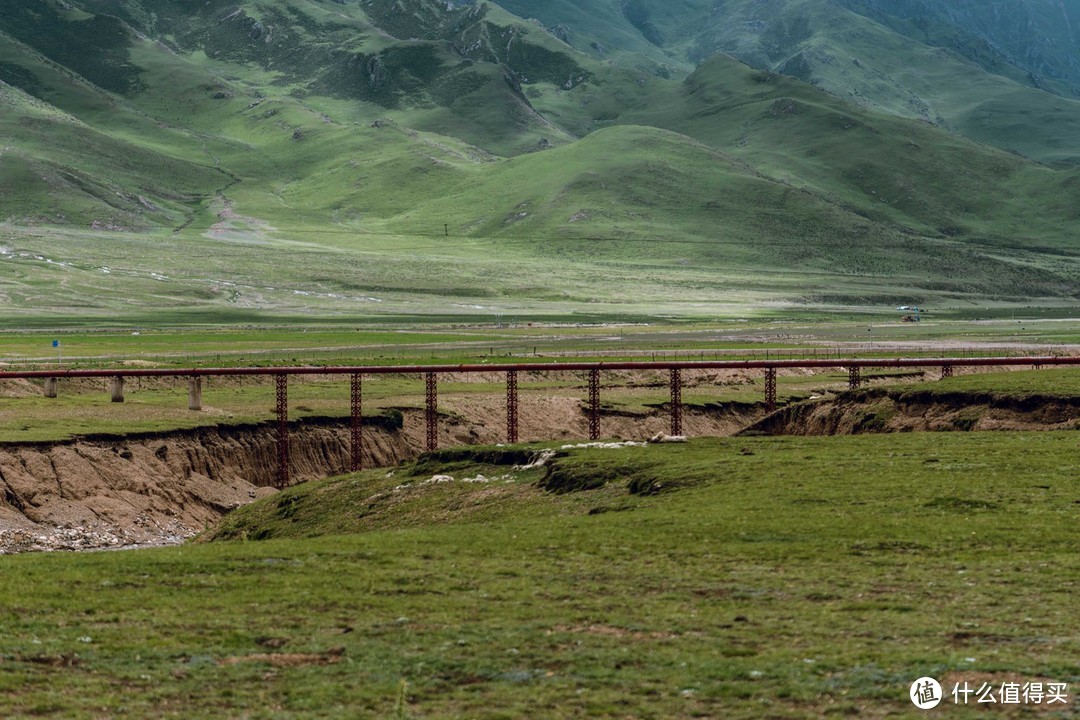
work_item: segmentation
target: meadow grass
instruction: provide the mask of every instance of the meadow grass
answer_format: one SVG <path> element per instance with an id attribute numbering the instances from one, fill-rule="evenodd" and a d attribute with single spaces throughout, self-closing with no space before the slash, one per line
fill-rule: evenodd
<path id="1" fill-rule="evenodd" d="M 1080 682 L 1073 597 L 1080 577 L 1075 550 L 1080 489 L 1068 459 L 1076 450 L 1073 433 L 974 433 L 827 438 L 744 438 L 696 441 L 686 445 L 560 451 L 549 471 L 513 469 L 524 448 L 439 454 L 398 470 L 361 473 L 294 488 L 230 515 L 219 534 L 242 539 L 136 552 L 4 557 L 0 706 L 6 716 L 343 718 L 348 717 L 658 717 L 807 718 L 849 714 L 871 717 L 911 716 L 908 687 L 915 678 Z M 982 717 L 982 707 L 948 707 L 951 717 Z M 1026 717 L 1030 709 L 1000 707 L 1004 717 Z M 423 483 L 442 470 L 458 482 Z M 482 471 L 496 483 L 459 482 Z M 1073 703 L 1047 717 L 1075 717 Z"/>
<path id="2" fill-rule="evenodd" d="M 1080 340 L 1080 321 L 1071 307 L 947 309 L 920 323 L 899 323 L 900 313 L 885 305 L 868 308 L 744 308 L 726 317 L 687 317 L 596 312 L 559 315 L 508 312 L 499 314 L 310 316 L 266 315 L 209 311 L 103 318 L 6 317 L 0 321 L 0 360 L 12 368 L 62 362 L 64 366 L 98 366 L 130 362 L 175 367 L 215 365 L 354 364 L 418 363 L 434 359 L 465 362 L 552 361 L 573 356 L 636 359 L 753 359 L 819 357 L 1031 355 L 1065 353 Z"/>
<path id="3" fill-rule="evenodd" d="M 956 376 L 926 383 L 916 383 L 905 389 L 945 393 L 991 393 L 1005 395 L 1038 395 L 1050 397 L 1077 397 L 1080 386 L 1080 372 L 1072 368 L 1045 368 L 1036 370 L 1029 369 L 1003 373 L 997 372 L 986 373 L 982 372 Z"/>

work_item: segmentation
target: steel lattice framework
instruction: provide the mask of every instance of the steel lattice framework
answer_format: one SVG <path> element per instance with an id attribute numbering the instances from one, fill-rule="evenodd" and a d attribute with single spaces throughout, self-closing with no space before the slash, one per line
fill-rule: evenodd
<path id="1" fill-rule="evenodd" d="M 771 413 L 775 411 L 777 406 L 777 372 L 775 367 L 766 368 L 765 375 L 765 394 L 766 408 L 767 412 Z"/>
<path id="2" fill-rule="evenodd" d="M 588 380 L 589 406 L 589 436 L 590 440 L 597 440 L 600 436 L 600 371 L 597 367 L 589 370 Z"/>
<path id="3" fill-rule="evenodd" d="M 437 385 L 437 373 L 428 371 L 425 375 L 426 395 L 425 415 L 426 427 L 426 450 L 430 452 L 438 449 L 438 408 Z"/>
<path id="4" fill-rule="evenodd" d="M 354 472 L 361 470 L 363 466 L 362 413 L 362 375 L 354 372 L 350 377 L 350 416 L 351 420 L 350 431 L 350 469 Z"/>
<path id="5" fill-rule="evenodd" d="M 682 387 L 681 370 L 677 368 L 672 368 L 669 373 L 671 435 L 676 436 L 682 436 Z"/>
<path id="6" fill-rule="evenodd" d="M 288 374 L 278 374 L 275 376 L 276 386 L 277 444 L 276 442 L 278 464 L 277 471 L 277 487 L 282 488 L 289 484 L 289 437 L 288 414 Z"/>
<path id="7" fill-rule="evenodd" d="M 325 366 L 154 368 L 126 368 L 14 370 L 0 370 L 0 379 L 183 377 L 217 377 L 299 375 L 385 374 L 400 375 L 434 373 L 490 373 L 494 371 L 543 372 L 609 370 L 693 370 L 793 368 L 819 369 L 838 368 L 900 368 L 1021 366 L 1080 366 L 1080 356 L 1063 356 L 975 357 L 905 358 L 901 357 L 726 360 L 614 361 L 577 362 L 544 362 L 491 364 Z"/>
<path id="8" fill-rule="evenodd" d="M 518 442 L 519 435 L 518 424 L 518 373 L 514 370 L 509 370 L 506 374 L 506 410 L 507 432 L 507 442 L 511 444 Z"/>

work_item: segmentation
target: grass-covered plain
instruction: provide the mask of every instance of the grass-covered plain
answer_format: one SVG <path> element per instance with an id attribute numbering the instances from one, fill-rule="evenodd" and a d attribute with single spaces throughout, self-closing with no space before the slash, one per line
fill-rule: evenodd
<path id="1" fill-rule="evenodd" d="M 627 315 L 592 307 L 589 312 L 554 314 L 533 310 L 492 312 L 498 309 L 457 308 L 424 317 L 404 315 L 265 314 L 258 311 L 191 311 L 167 309 L 107 320 L 93 316 L 35 317 L 13 314 L 0 319 L 0 361 L 13 370 L 58 366 L 77 367 L 130 364 L 175 367 L 247 365 L 416 364 L 427 362 L 456 363 L 557 360 L 576 357 L 671 359 L 746 359 L 820 357 L 1031 355 L 1068 354 L 1080 341 L 1080 320 L 1073 306 L 1019 307 L 1006 304 L 966 302 L 947 308 L 936 308 L 919 323 L 901 323 L 902 313 L 885 304 L 868 307 L 729 307 L 730 316 L 685 318 L 653 314 Z"/>
<path id="2" fill-rule="evenodd" d="M 0 708 L 5 716 L 334 718 L 355 717 L 727 717 L 731 718 L 910 717 L 908 686 L 925 674 L 950 682 L 1080 682 L 1075 604 L 1080 489 L 1068 458 L 1077 452 L 1074 433 L 973 433 L 829 438 L 736 438 L 677 445 L 564 451 L 545 469 L 521 471 L 499 462 L 520 460 L 507 450 L 446 453 L 397 470 L 357 474 L 294 488 L 230 515 L 220 534 L 247 539 L 127 553 L 5 557 L 0 595 Z M 982 707 L 953 707 L 947 699 L 949 717 L 982 717 Z M 1024 707 L 1001 707 L 1002 717 L 1027 717 Z M 1047 716 L 1075 718 L 1075 701 Z M 448 472 L 457 482 L 424 483 L 437 472 Z M 481 472 L 495 482 L 461 482 Z"/>
<path id="3" fill-rule="evenodd" d="M 908 389 L 914 392 L 924 391 L 957 394 L 968 393 L 974 397 L 982 393 L 1005 395 L 1041 396 L 1050 397 L 1073 398 L 1080 394 L 1080 372 L 1074 369 L 1045 368 L 1036 370 L 1022 370 L 1011 372 L 1002 372 L 966 374 L 925 383 L 913 383 Z"/>
<path id="4" fill-rule="evenodd" d="M 104 433 L 117 434 L 266 421 L 274 417 L 273 388 L 270 379 L 205 379 L 202 412 L 187 411 L 186 368 L 212 366 L 490 364 L 493 374 L 483 377 L 442 375 L 439 395 L 450 402 L 478 394 L 496 398 L 505 392 L 499 366 L 513 362 L 547 362 L 555 372 L 520 378 L 522 392 L 536 398 L 553 395 L 587 397 L 581 374 L 556 372 L 561 362 L 636 360 L 720 360 L 921 356 L 1041 355 L 1071 352 L 1080 331 L 1075 321 L 1052 317 L 985 320 L 927 320 L 917 324 L 899 323 L 891 309 L 842 320 L 811 312 L 800 318 L 748 318 L 708 322 L 608 322 L 614 318 L 595 316 L 582 323 L 569 316 L 558 322 L 486 322 L 475 316 L 434 322 L 318 323 L 295 318 L 286 324 L 226 326 L 158 323 L 121 330 L 87 326 L 0 331 L 0 356 L 7 370 L 43 370 L 57 365 L 58 354 L 64 367 L 176 368 L 178 378 L 128 380 L 123 405 L 110 402 L 107 380 L 60 380 L 57 398 L 44 398 L 40 381 L 8 381 L 0 407 L 0 442 L 57 440 Z M 1010 392 L 1032 395 L 1072 394 L 1077 371 L 1067 369 L 982 373 L 937 382 L 937 370 L 866 370 L 863 376 L 877 386 L 897 382 L 912 390 Z M 666 375 L 602 374 L 604 409 L 620 413 L 644 414 L 662 412 L 668 397 Z M 349 413 L 347 378 L 314 374 L 290 381 L 290 418 L 343 417 Z M 764 373 L 750 372 L 707 379 L 684 378 L 684 403 L 706 409 L 729 403 L 761 403 L 764 399 Z M 364 387 L 365 409 L 423 407 L 423 384 L 418 377 L 368 375 Z M 783 403 L 846 388 L 846 371 L 838 369 L 812 374 L 780 373 L 777 394 Z"/>

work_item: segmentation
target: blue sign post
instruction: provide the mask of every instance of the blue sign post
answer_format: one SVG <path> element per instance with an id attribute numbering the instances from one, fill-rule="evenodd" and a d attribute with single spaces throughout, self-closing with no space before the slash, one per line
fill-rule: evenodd
<path id="1" fill-rule="evenodd" d="M 55 338 L 52 342 L 52 346 L 57 349 L 58 360 L 58 364 L 62 364 L 62 360 L 61 355 L 62 352 L 60 348 L 60 341 Z"/>

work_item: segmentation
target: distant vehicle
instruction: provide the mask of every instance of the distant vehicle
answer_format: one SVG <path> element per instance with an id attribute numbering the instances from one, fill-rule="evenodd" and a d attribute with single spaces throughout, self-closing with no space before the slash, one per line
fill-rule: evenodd
<path id="1" fill-rule="evenodd" d="M 920 313 L 925 312 L 917 306 L 902 305 L 896 308 L 897 311 L 905 312 L 906 314 L 902 316 L 901 321 L 904 322 L 920 322 Z"/>

